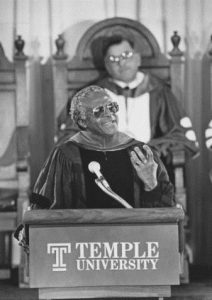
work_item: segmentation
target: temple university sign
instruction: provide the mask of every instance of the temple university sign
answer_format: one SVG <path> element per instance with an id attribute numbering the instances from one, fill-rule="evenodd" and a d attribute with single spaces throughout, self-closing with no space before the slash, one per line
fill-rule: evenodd
<path id="1" fill-rule="evenodd" d="M 107 242 L 87 242 L 75 243 L 73 248 L 71 243 L 47 243 L 47 253 L 55 255 L 55 261 L 52 265 L 52 271 L 67 271 L 67 266 L 64 262 L 64 256 L 70 254 L 71 254 L 71 247 L 76 253 L 77 258 L 75 261 L 77 271 L 86 271 L 117 270 L 156 270 L 159 259 L 159 242 L 147 241 L 142 246 L 141 242 L 115 242 L 111 243 Z"/>
<path id="2" fill-rule="evenodd" d="M 178 284 L 179 278 L 178 227 L 173 224 L 155 224 L 142 226 L 137 225 L 133 226 L 127 225 L 121 226 L 117 225 L 61 226 L 56 227 L 50 226 L 46 226 L 43 230 L 31 227 L 29 234 L 30 244 L 30 264 L 34 266 L 30 271 L 30 287 L 54 287 L 56 281 L 58 287 L 98 286 L 131 285 L 155 285 Z"/>

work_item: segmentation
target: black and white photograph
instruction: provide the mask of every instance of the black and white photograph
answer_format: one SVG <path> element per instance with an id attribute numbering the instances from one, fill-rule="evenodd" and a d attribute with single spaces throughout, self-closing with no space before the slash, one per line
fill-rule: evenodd
<path id="1" fill-rule="evenodd" d="M 212 300 L 212 17 L 212 0 L 0 0 L 0 300 L 107 299 Z"/>

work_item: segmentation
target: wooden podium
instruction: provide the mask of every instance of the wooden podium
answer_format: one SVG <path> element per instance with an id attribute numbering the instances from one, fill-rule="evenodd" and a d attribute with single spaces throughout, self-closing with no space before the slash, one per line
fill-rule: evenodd
<path id="1" fill-rule="evenodd" d="M 180 254 L 182 247 L 179 234 L 180 224 L 185 216 L 181 208 L 157 208 L 155 209 L 92 209 L 64 210 L 35 210 L 27 211 L 24 216 L 24 222 L 28 234 L 30 251 L 29 260 L 30 287 L 39 289 L 39 299 L 103 298 L 118 297 L 156 297 L 160 299 L 171 296 L 171 285 L 178 285 L 180 272 Z"/>

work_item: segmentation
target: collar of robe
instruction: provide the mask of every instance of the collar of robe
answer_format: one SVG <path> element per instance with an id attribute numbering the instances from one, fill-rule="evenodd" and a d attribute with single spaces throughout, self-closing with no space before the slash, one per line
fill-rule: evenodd
<path id="1" fill-rule="evenodd" d="M 151 76 L 147 73 L 144 73 L 144 76 L 142 82 L 138 83 L 139 84 L 135 87 L 131 89 L 128 88 L 129 90 L 128 94 L 129 93 L 128 97 L 132 97 L 132 98 L 141 96 L 142 95 L 146 93 L 149 93 L 158 88 L 158 82 L 162 82 L 160 79 L 153 76 Z M 111 78 L 106 78 L 108 79 L 102 80 L 102 86 L 103 86 L 107 89 L 116 94 L 119 95 L 125 96 L 126 90 L 126 86 L 124 89 L 123 87 L 119 85 Z M 100 85 L 101 87 L 101 82 Z"/>
<path id="2" fill-rule="evenodd" d="M 115 133 L 112 137 L 106 137 L 92 134 L 92 133 L 85 131 L 80 131 L 80 132 L 71 137 L 69 140 L 83 148 L 90 150 L 101 151 L 113 151 L 125 149 L 136 144 L 137 141 L 124 133 L 120 132 Z"/>

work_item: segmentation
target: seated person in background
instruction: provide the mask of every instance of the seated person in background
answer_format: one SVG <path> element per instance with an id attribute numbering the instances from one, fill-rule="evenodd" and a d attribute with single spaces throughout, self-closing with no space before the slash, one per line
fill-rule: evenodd
<path id="1" fill-rule="evenodd" d="M 103 88 L 96 86 L 90 86 L 83 89 L 76 94 L 72 100 L 70 112 L 72 118 L 80 128 L 80 131 L 69 139 L 57 145 L 47 160 L 42 169 L 35 185 L 31 200 L 33 208 L 67 209 L 70 208 L 121 208 L 123 206 L 99 188 L 95 183 L 95 175 L 90 172 L 88 168 L 90 162 L 94 161 L 98 162 L 101 166 L 102 173 L 113 191 L 120 196 L 133 207 L 163 207 L 175 205 L 173 194 L 173 187 L 169 180 L 165 167 L 155 152 L 150 149 L 150 147 L 139 141 L 118 130 L 118 119 L 116 114 L 118 110 L 118 104 L 113 102 L 108 94 Z"/>
<path id="2" fill-rule="evenodd" d="M 166 166 L 170 160 L 171 149 L 185 149 L 187 157 L 192 157 L 198 153 L 198 145 L 191 121 L 181 107 L 179 102 L 173 94 L 169 86 L 149 73 L 144 73 L 139 70 L 139 66 L 142 66 L 141 55 L 135 51 L 133 38 L 121 35 L 115 35 L 105 39 L 103 46 L 103 53 L 105 65 L 108 75 L 107 77 L 97 82 L 97 85 L 106 88 L 112 99 L 118 103 L 119 107 L 119 130 L 124 132 L 137 139 L 154 146 L 160 154 L 163 159 Z"/>

